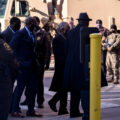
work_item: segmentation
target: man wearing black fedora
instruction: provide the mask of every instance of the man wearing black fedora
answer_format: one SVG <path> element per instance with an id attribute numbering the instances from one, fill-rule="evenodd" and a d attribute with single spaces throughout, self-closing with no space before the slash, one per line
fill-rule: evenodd
<path id="1" fill-rule="evenodd" d="M 90 51 L 90 41 L 89 36 L 91 33 L 95 33 L 98 32 L 97 28 L 89 28 L 89 23 L 92 19 L 89 18 L 87 14 L 88 13 L 80 13 L 78 20 L 78 25 L 72 30 L 67 34 L 66 51 L 66 62 L 65 67 L 64 82 L 63 84 L 64 88 L 65 88 L 71 92 L 70 112 L 70 117 L 72 118 L 77 117 L 81 117 L 82 115 L 82 120 L 89 120 L 89 85 L 90 87 L 89 80 L 90 82 L 89 69 Z M 81 99 L 81 103 L 83 110 L 84 114 L 80 113 L 79 108 L 80 99 Z"/>

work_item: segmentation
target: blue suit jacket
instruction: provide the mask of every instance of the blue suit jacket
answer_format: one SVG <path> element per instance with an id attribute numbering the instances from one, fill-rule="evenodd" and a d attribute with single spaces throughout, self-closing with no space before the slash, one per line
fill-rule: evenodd
<path id="1" fill-rule="evenodd" d="M 2 32 L 2 36 L 3 36 L 5 41 L 9 44 L 9 43 L 11 40 L 14 34 L 10 28 L 8 26 L 6 30 Z"/>
<path id="2" fill-rule="evenodd" d="M 36 64 L 37 66 L 36 61 L 35 47 L 35 43 L 33 43 L 33 41 L 29 36 L 25 28 L 22 29 L 16 32 L 12 39 L 10 43 L 10 45 L 12 48 L 17 59 L 23 67 L 34 67 Z"/>

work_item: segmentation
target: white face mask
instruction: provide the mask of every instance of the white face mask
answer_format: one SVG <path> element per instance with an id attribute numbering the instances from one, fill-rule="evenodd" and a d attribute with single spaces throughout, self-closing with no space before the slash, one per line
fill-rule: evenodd
<path id="1" fill-rule="evenodd" d="M 101 24 L 96 24 L 98 25 L 95 27 L 100 28 L 103 26 Z"/>

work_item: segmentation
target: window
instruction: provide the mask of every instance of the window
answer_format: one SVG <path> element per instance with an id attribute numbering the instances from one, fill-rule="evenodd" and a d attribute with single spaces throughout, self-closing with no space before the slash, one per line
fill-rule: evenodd
<path id="1" fill-rule="evenodd" d="M 20 0 L 15 2 L 14 0 L 13 2 L 11 11 L 11 15 L 14 16 L 29 16 L 29 8 L 28 3 L 29 2 Z M 16 6 L 15 7 L 15 5 L 16 5 Z"/>
<path id="2" fill-rule="evenodd" d="M 56 4 L 57 6 L 57 1 L 56 0 L 52 0 L 53 10 L 53 14 L 55 14 Z"/>
<path id="3" fill-rule="evenodd" d="M 0 18 L 3 18 L 5 13 L 7 2 L 9 0 L 0 0 Z"/>

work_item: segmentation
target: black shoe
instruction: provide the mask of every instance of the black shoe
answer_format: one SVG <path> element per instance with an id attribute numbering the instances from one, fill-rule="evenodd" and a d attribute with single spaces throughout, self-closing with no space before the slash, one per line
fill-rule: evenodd
<path id="1" fill-rule="evenodd" d="M 13 117 L 20 118 L 24 118 L 26 116 L 24 116 L 19 112 L 15 112 L 11 113 L 12 118 Z"/>
<path id="2" fill-rule="evenodd" d="M 44 108 L 44 105 L 42 104 L 38 104 L 38 108 Z"/>
<path id="3" fill-rule="evenodd" d="M 70 116 L 70 118 L 82 117 L 83 115 L 83 113 L 71 113 Z"/>
<path id="4" fill-rule="evenodd" d="M 63 110 L 59 110 L 58 115 L 61 115 L 68 114 L 70 113 L 66 110 L 68 109 L 61 109 Z"/>
<path id="5" fill-rule="evenodd" d="M 84 116 L 83 114 L 82 120 L 89 120 L 89 116 Z"/>
<path id="6" fill-rule="evenodd" d="M 27 105 L 27 100 L 26 100 L 21 103 L 19 104 L 22 105 Z"/>
<path id="7" fill-rule="evenodd" d="M 51 109 L 55 112 L 57 112 L 56 106 L 53 102 L 49 101 L 48 103 Z"/>
<path id="8" fill-rule="evenodd" d="M 42 117 L 42 115 L 38 113 L 34 112 L 36 111 L 30 111 L 32 112 L 27 112 L 26 115 L 30 117 Z"/>

